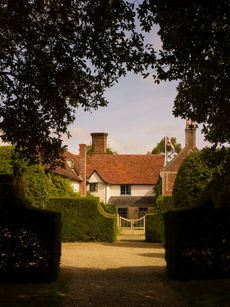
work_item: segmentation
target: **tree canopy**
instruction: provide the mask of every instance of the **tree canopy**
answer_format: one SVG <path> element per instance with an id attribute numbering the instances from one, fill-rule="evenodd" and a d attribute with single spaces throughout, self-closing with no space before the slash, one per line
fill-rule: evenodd
<path id="1" fill-rule="evenodd" d="M 179 153 L 181 151 L 182 147 L 180 143 L 177 143 L 177 141 L 175 137 L 170 138 L 172 146 L 167 144 L 166 147 L 167 152 L 172 152 L 174 147 L 174 149 L 175 153 Z M 160 153 L 164 154 L 165 152 L 165 138 L 162 138 L 152 150 L 150 153 L 153 154 L 160 154 Z"/>
<path id="2" fill-rule="evenodd" d="M 74 192 L 69 179 L 62 177 L 51 172 L 46 173 L 43 167 L 39 165 L 30 165 L 26 159 L 18 157 L 15 158 L 14 148 L 11 146 L 0 146 L 0 175 L 13 175 L 14 171 L 15 163 L 19 164 L 18 165 L 17 169 L 21 169 L 21 173 L 18 182 L 18 187 L 20 191 L 22 197 L 34 206 L 39 207 L 44 207 L 50 197 L 69 197 L 78 196 L 78 193 Z"/>
<path id="3" fill-rule="evenodd" d="M 162 41 L 162 48 L 158 51 L 157 58 L 157 62 L 152 62 L 155 70 L 155 75 L 156 81 L 163 80 L 179 80 L 178 91 L 174 104 L 173 112 L 175 116 L 179 116 L 185 119 L 191 119 L 198 123 L 203 123 L 203 131 L 206 139 L 214 144 L 221 143 L 230 142 L 230 88 L 229 84 L 230 68 L 230 4 L 229 0 L 210 1 L 204 0 L 179 0 L 175 1 L 167 0 L 144 0 L 140 6 L 139 11 L 139 16 L 142 26 L 145 31 L 150 31 L 154 23 L 159 25 L 159 34 Z"/>
<path id="4" fill-rule="evenodd" d="M 81 106 L 86 110 L 108 105 L 104 95 L 105 89 L 111 86 L 128 71 L 140 72 L 146 76 L 146 69 L 154 71 L 153 75 L 156 82 L 163 80 L 179 80 L 178 91 L 173 110 L 174 115 L 204 124 L 203 129 L 206 139 L 215 144 L 219 143 L 230 142 L 230 89 L 229 85 L 230 65 L 230 4 L 228 0 L 211 1 L 203 0 L 179 0 L 175 1 L 165 0 L 143 0 L 139 5 L 137 1 L 115 0 L 40 0 L 1 0 L 0 8 L 0 128 L 3 132 L 2 140 L 15 145 L 16 150 L 32 160 L 50 163 L 60 156 L 65 148 L 60 140 L 63 134 L 70 136 L 68 127 L 76 117 L 76 109 Z M 162 48 L 154 50 L 154 45 L 145 42 L 143 34 L 138 32 L 137 19 L 139 19 L 142 31 L 149 32 L 156 23 L 159 27 L 159 34 L 162 41 Z"/>
<path id="5" fill-rule="evenodd" d="M 118 154 L 117 151 L 113 150 L 111 147 L 107 147 L 106 152 L 108 154 L 115 155 L 113 154 Z M 92 144 L 86 146 L 86 151 L 87 155 L 92 155 Z"/>
<path id="6" fill-rule="evenodd" d="M 148 55 L 144 51 L 143 36 L 135 31 L 135 21 L 134 4 L 121 0 L 113 0 L 109 1 L 101 0 L 75 0 L 43 0 L 39 1 L 31 0 L 3 0 L 0 4 L 0 39 L 1 43 L 0 54 L 0 128 L 3 132 L 2 137 L 3 141 L 9 142 L 31 160 L 38 159 L 42 162 L 52 163 L 55 158 L 59 158 L 65 148 L 62 143 L 61 136 L 66 133 L 69 137 L 68 125 L 74 121 L 76 108 L 80 106 L 87 110 L 101 106 L 106 106 L 107 102 L 103 95 L 105 88 L 109 87 L 129 70 L 136 72 L 142 71 Z"/>
<path id="7" fill-rule="evenodd" d="M 218 149 L 208 148 L 203 149 L 203 150 L 191 153 L 183 162 L 177 174 L 172 195 L 175 206 L 179 208 L 182 207 L 194 205 L 199 205 L 200 201 L 208 195 L 209 198 L 211 196 L 215 202 L 222 202 L 224 196 L 229 189 L 229 174 L 230 154 L 230 150 L 227 148 Z"/>

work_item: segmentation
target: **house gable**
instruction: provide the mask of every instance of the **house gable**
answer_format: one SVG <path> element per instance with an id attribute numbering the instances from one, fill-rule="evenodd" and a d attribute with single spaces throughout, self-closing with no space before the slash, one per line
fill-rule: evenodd
<path id="1" fill-rule="evenodd" d="M 174 184 L 176 177 L 178 171 L 181 165 L 187 156 L 191 153 L 198 150 L 195 143 L 196 137 L 196 126 L 190 121 L 186 121 L 185 136 L 185 146 L 179 154 L 177 155 L 161 170 L 160 175 L 162 179 L 162 195 L 165 196 L 171 196 L 173 191 Z"/>
<path id="2" fill-rule="evenodd" d="M 89 176 L 88 181 L 90 183 L 104 183 L 104 181 L 98 173 L 97 171 L 93 171 L 91 175 Z"/>

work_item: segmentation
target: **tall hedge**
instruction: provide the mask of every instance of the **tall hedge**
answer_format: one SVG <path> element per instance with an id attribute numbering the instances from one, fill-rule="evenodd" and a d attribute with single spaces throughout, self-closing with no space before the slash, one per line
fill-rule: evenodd
<path id="1" fill-rule="evenodd" d="M 174 206 L 172 201 L 172 197 L 166 196 L 168 197 L 160 196 L 157 199 L 156 204 L 152 210 L 151 214 L 146 215 L 146 241 L 149 242 L 164 242 L 165 240 L 165 232 L 164 219 L 163 214 L 168 211 L 174 209 Z"/>
<path id="2" fill-rule="evenodd" d="M 38 282 L 54 280 L 58 274 L 59 268 L 61 248 L 61 219 L 60 214 L 56 213 L 29 207 L 27 202 L 25 203 L 18 193 L 12 176 L 2 175 L 0 177 L 0 281 Z"/>
<path id="3" fill-rule="evenodd" d="M 230 234 L 229 230 L 230 220 L 230 204 L 226 205 L 216 208 L 211 199 L 199 206 L 190 209 L 186 208 L 165 213 L 166 240 L 165 245 L 166 253 L 167 271 L 170 278 L 178 280 L 217 278 L 230 278 Z"/>
<path id="4" fill-rule="evenodd" d="M 100 203 L 98 198 L 90 197 L 83 198 L 79 197 L 75 198 L 51 198 L 47 206 L 48 209 L 56 211 L 61 212 L 62 218 L 62 241 L 66 242 L 83 241 L 104 241 L 113 242 L 116 238 L 116 216 L 108 213 L 104 211 Z"/>

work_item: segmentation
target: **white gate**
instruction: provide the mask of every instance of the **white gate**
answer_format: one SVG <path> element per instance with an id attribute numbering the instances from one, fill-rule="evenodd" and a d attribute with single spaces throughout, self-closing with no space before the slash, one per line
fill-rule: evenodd
<path id="1" fill-rule="evenodd" d="M 118 215 L 118 226 L 120 230 L 120 234 L 123 235 L 140 236 L 144 236 L 145 234 L 145 216 L 142 217 L 138 219 L 127 219 L 123 217 Z"/>

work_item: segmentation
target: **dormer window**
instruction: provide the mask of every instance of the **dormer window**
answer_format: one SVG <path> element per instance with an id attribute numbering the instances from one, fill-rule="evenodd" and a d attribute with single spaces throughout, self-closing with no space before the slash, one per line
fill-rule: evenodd
<path id="1" fill-rule="evenodd" d="M 120 188 L 121 195 L 131 195 L 131 185 L 121 185 Z"/>
<path id="2" fill-rule="evenodd" d="M 68 159 L 66 159 L 67 165 L 72 169 L 74 169 L 74 160 Z"/>
<path id="3" fill-rule="evenodd" d="M 98 183 L 90 183 L 90 188 L 89 186 L 90 192 L 97 192 L 98 190 Z"/>

